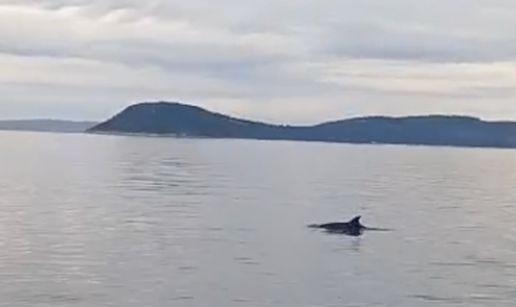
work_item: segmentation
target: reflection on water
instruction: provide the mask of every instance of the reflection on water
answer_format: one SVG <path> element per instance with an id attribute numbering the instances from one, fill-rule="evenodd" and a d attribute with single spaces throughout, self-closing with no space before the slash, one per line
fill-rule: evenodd
<path id="1" fill-rule="evenodd" d="M 0 154 L 0 306 L 394 306 L 509 306 L 516 294 L 516 248 L 515 214 L 516 158 L 514 151 L 390 146 L 361 146 L 225 140 L 180 140 L 152 138 L 42 134 L 3 132 L 0 136 L 3 145 Z M 305 227 L 315 221 L 345 221 L 360 213 L 365 224 L 393 229 L 387 232 L 367 231 L 360 237 L 325 234 Z"/>

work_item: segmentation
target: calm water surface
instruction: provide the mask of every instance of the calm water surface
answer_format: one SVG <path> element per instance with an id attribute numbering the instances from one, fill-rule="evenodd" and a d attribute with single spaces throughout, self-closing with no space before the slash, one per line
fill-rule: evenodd
<path id="1" fill-rule="evenodd" d="M 272 306 L 283 307 L 342 306 L 512 306 L 516 296 L 516 151 L 392 146 L 364 146 L 228 140 L 181 140 L 154 138 L 0 132 L 0 306 L 119 306 L 128 307 L 199 306 Z M 331 235 L 308 229 L 306 224 L 350 219 L 354 214 L 362 214 L 364 224 L 377 227 L 392 228 L 391 232 L 370 232 L 359 238 Z"/>

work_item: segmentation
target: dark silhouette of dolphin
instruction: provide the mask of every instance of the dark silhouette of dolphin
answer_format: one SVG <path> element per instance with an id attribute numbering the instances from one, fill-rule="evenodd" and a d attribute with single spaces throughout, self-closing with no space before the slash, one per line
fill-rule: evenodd
<path id="1" fill-rule="evenodd" d="M 360 222 L 361 216 L 359 215 L 347 222 L 336 222 L 321 224 L 312 224 L 308 226 L 311 228 L 316 228 L 323 229 L 326 231 L 331 233 L 344 234 L 352 236 L 358 236 L 362 235 L 365 230 L 388 231 L 388 229 L 374 228 L 364 226 Z"/>

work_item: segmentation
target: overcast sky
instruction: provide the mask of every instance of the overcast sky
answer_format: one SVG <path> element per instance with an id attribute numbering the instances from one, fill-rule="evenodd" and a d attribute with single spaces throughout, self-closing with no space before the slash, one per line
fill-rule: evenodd
<path id="1" fill-rule="evenodd" d="M 368 114 L 399 115 L 433 113 L 458 113 L 490 118 L 516 118 L 516 0 L 441 0 L 425 1 L 403 0 L 259 0 L 207 0 L 0 0 L 0 118 L 49 117 L 102 120 L 134 102 L 160 100 L 184 102 L 249 118 L 278 122 L 303 123 Z"/>

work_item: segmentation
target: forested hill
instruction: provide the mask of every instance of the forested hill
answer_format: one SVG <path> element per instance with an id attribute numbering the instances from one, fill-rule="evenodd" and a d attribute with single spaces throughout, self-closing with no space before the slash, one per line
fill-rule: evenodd
<path id="1" fill-rule="evenodd" d="M 195 106 L 172 102 L 157 102 L 155 103 L 141 103 L 130 106 L 110 119 L 91 128 L 87 132 L 96 133 L 116 133 L 172 135 L 187 137 L 222 138 L 311 141 L 354 143 L 367 143 L 464 146 L 516 148 L 516 122 L 489 122 L 472 117 L 439 115 L 396 117 L 377 116 L 346 119 L 309 126 L 297 126 L 277 125 L 235 118 L 224 114 L 217 113 Z"/>

